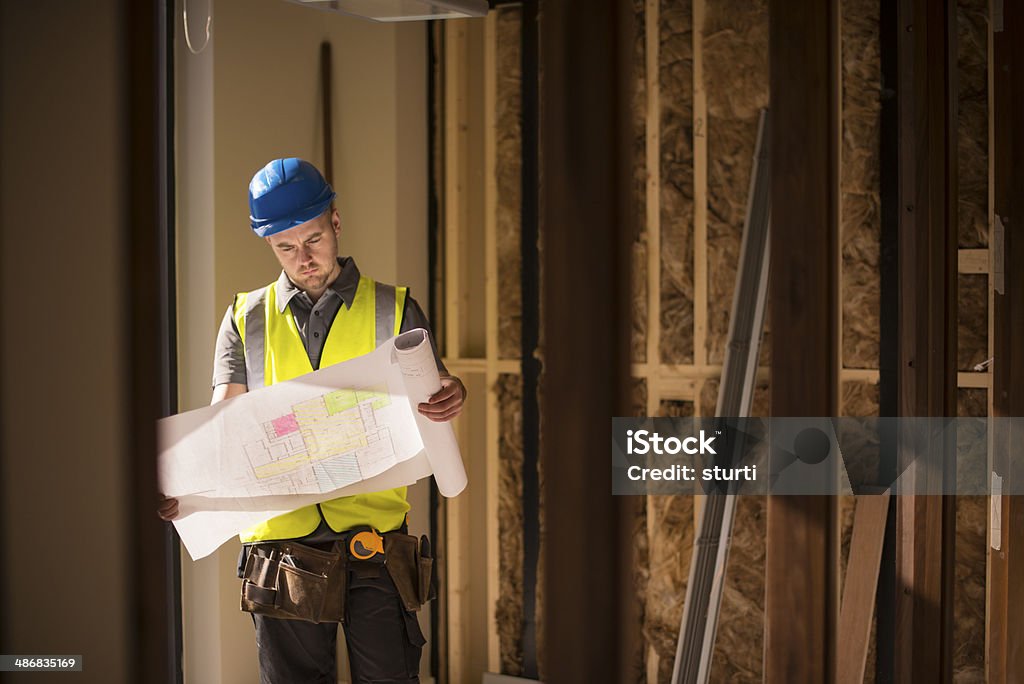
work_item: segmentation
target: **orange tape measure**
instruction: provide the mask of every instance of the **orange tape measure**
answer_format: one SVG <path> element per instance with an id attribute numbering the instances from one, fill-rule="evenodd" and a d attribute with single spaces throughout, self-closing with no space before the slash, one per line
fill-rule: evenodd
<path id="1" fill-rule="evenodd" d="M 378 554 L 383 554 L 384 550 L 383 541 L 383 537 L 374 530 L 370 529 L 360 531 L 352 535 L 349 540 L 349 552 L 355 558 L 362 560 L 368 560 L 373 558 Z"/>

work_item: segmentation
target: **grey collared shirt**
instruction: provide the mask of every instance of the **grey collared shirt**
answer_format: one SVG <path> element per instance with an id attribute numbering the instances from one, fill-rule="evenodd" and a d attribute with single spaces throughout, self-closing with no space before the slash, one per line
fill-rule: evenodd
<path id="1" fill-rule="evenodd" d="M 312 302 L 308 295 L 294 285 L 283 271 L 275 284 L 278 304 L 281 308 L 290 307 L 311 364 L 314 370 L 319 368 L 326 337 L 341 306 L 351 307 L 360 278 L 360 271 L 351 257 L 340 257 L 338 261 L 341 268 L 340 274 L 329 286 L 317 302 Z M 233 305 L 229 305 L 221 324 L 216 343 L 212 386 L 228 383 L 247 384 L 243 344 L 234 320 Z M 406 295 L 400 331 L 405 332 L 417 328 L 431 329 L 426 317 L 416 300 Z M 439 372 L 447 375 L 447 370 L 439 358 L 432 334 L 430 338 Z"/>

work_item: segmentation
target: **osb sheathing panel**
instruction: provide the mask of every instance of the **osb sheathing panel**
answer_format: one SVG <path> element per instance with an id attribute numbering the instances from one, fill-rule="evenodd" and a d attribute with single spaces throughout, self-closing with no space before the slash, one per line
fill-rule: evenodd
<path id="1" fill-rule="evenodd" d="M 646 379 L 640 378 L 631 378 L 632 385 L 631 398 L 631 415 L 638 417 L 643 417 L 647 415 L 647 383 Z"/>
<path id="2" fill-rule="evenodd" d="M 497 204 L 497 229 L 496 242 L 498 262 L 498 345 L 500 358 L 518 359 L 521 355 L 521 254 L 520 247 L 521 225 L 521 66 L 520 58 L 521 17 L 519 7 L 504 7 L 496 10 L 496 121 L 495 125 Z"/>
<path id="3" fill-rule="evenodd" d="M 985 637 L 987 525 L 987 498 L 983 496 L 959 496 L 956 500 L 956 516 L 953 659 L 954 680 L 958 682 L 984 682 Z M 987 393 L 985 389 L 963 388 L 958 391 L 958 410 L 961 416 L 983 417 L 987 412 Z M 962 461 L 957 473 L 958 485 L 967 491 L 983 491 L 987 483 L 987 468 L 963 467 Z M 959 452 L 962 458 L 973 449 L 969 445 L 984 443 L 987 438 L 985 424 L 972 423 L 961 427 L 958 440 L 962 446 Z"/>
<path id="4" fill-rule="evenodd" d="M 648 304 L 648 292 L 647 283 L 648 263 L 647 236 L 644 232 L 632 243 L 631 266 L 631 293 L 632 307 L 631 360 L 635 363 L 643 363 L 646 359 Z"/>
<path id="5" fill-rule="evenodd" d="M 963 417 L 984 417 L 988 415 L 987 396 L 987 391 L 982 388 L 958 388 L 958 416 Z"/>
<path id="6" fill-rule="evenodd" d="M 851 495 L 843 495 L 836 497 L 841 531 L 839 585 L 841 590 L 845 584 L 847 572 L 849 565 L 849 556 L 852 539 L 853 522 L 856 510 L 856 498 Z"/>
<path id="7" fill-rule="evenodd" d="M 662 399 L 659 405 L 658 415 L 669 417 L 690 417 L 694 415 L 694 402 L 686 400 Z"/>
<path id="8" fill-rule="evenodd" d="M 634 222 L 637 232 L 633 245 L 632 281 L 633 321 L 631 343 L 631 359 L 639 364 L 647 359 L 647 189 L 646 145 L 647 141 L 647 99 L 645 55 L 644 0 L 633 0 L 633 42 L 633 196 Z M 638 606 L 640 625 L 644 624 L 648 581 L 650 577 L 650 564 L 647 534 L 647 506 L 643 504 L 637 506 L 637 516 L 634 522 L 634 555 L 633 576 L 634 598 Z M 633 377 L 629 415 L 640 417 L 647 415 L 647 380 Z M 634 661 L 629 671 L 639 673 L 635 684 L 643 684 L 645 677 L 644 659 L 646 647 L 632 654 Z"/>
<path id="9" fill-rule="evenodd" d="M 984 682 L 985 625 L 987 498 L 982 496 L 958 496 L 956 503 L 955 568 L 953 658 L 954 682 Z M 958 393 L 958 415 L 965 417 L 982 417 L 987 415 L 987 390 L 977 388 L 959 388 Z M 958 480 L 966 488 L 976 492 L 985 486 L 985 470 L 970 468 L 958 472 Z M 985 440 L 984 426 L 980 426 L 976 436 L 965 436 L 967 440 Z"/>
<path id="10" fill-rule="evenodd" d="M 985 615 L 986 603 L 986 554 L 987 496 L 958 496 L 956 502 L 956 520 L 955 561 L 953 660 L 954 682 L 984 682 L 985 643 L 986 625 Z"/>
<path id="11" fill-rule="evenodd" d="M 762 496 L 738 496 L 723 594 L 711 671 L 711 682 L 762 682 L 765 544 L 766 530 L 766 498 Z"/>
<path id="12" fill-rule="evenodd" d="M 986 421 L 961 421 L 957 429 L 957 487 L 961 492 L 978 493 L 988 489 L 988 469 L 983 461 L 988 440 Z M 970 412 L 971 416 L 963 417 L 984 417 L 986 413 L 987 390 L 972 388 L 962 388 L 958 390 L 959 400 L 963 403 L 959 410 Z"/>
<path id="13" fill-rule="evenodd" d="M 700 396 L 700 403 L 702 416 L 716 416 L 716 411 L 719 385 L 720 381 L 716 379 L 709 379 L 703 385 Z M 766 417 L 770 415 L 770 398 L 769 387 L 767 383 L 758 383 L 755 387 L 749 416 L 756 417 Z"/>
<path id="14" fill-rule="evenodd" d="M 856 417 L 867 417 L 879 415 L 879 385 L 855 381 L 847 381 L 842 384 L 842 415 Z"/>
<path id="15" fill-rule="evenodd" d="M 692 13 L 690 0 L 661 1 L 659 28 L 659 81 L 661 146 L 660 151 L 660 201 L 661 277 L 660 354 L 662 363 L 693 363 L 693 347 L 693 229 Z"/>
<path id="16" fill-rule="evenodd" d="M 766 525 L 765 498 L 758 496 L 738 496 L 719 619 L 719 624 L 711 670 L 711 682 L 761 682 L 762 662 L 764 605 L 764 564 Z M 715 379 L 705 382 L 700 395 L 701 411 L 704 416 L 715 416 L 719 380 Z M 767 384 L 759 384 L 755 389 L 751 412 L 751 416 L 768 416 L 769 392 Z"/>
<path id="17" fill-rule="evenodd" d="M 632 263 L 632 318 L 631 357 L 633 362 L 641 363 L 646 360 L 648 305 L 647 283 L 648 269 L 648 234 L 646 222 L 646 189 L 647 177 L 646 154 L 646 68 L 644 0 L 633 0 L 634 20 L 634 45 L 632 67 L 633 88 L 632 93 L 632 201 L 636 234 L 633 244 Z"/>
<path id="18" fill-rule="evenodd" d="M 987 47 L 986 2 L 976 0 L 961 0 L 958 4 L 958 55 L 959 101 L 958 150 L 959 176 L 959 247 L 985 247 L 988 242 L 987 219 Z M 962 496 L 957 498 L 956 555 L 954 601 L 954 679 L 959 682 L 984 682 L 986 541 L 987 511 L 985 497 Z M 958 318 L 958 368 L 966 370 L 987 357 L 987 277 L 978 275 L 959 277 Z M 983 416 L 987 414 L 987 395 L 985 389 L 960 389 L 958 393 L 958 416 Z"/>
<path id="19" fill-rule="evenodd" d="M 986 275 L 960 274 L 958 281 L 958 370 L 972 370 L 974 365 L 982 362 L 987 358 L 988 340 L 987 336 L 988 326 L 988 280 Z"/>
<path id="20" fill-rule="evenodd" d="M 692 496 L 652 496 L 648 497 L 647 529 L 648 539 L 647 557 L 649 566 L 646 581 L 643 630 L 648 646 L 653 649 L 657 659 L 657 682 L 670 682 L 689 572 L 694 530 L 694 509 Z M 693 401 L 665 399 L 660 402 L 658 416 L 683 417 L 695 415 Z"/>
<path id="21" fill-rule="evenodd" d="M 958 146 L 959 244 L 961 248 L 988 246 L 988 178 L 987 39 L 987 0 L 957 0 L 958 47 L 957 53 L 958 75 Z"/>
<path id="22" fill-rule="evenodd" d="M 745 213 L 760 110 L 768 105 L 768 22 L 767 3 L 763 0 L 708 0 L 706 4 L 703 49 L 704 78 L 707 100 L 707 243 L 708 265 L 707 340 L 708 363 L 723 364 Z M 766 334 L 760 359 L 767 359 L 770 340 Z"/>
<path id="23" fill-rule="evenodd" d="M 503 374 L 498 377 L 495 387 L 498 397 L 500 422 L 498 508 L 499 534 L 502 541 L 499 554 L 499 597 L 495 608 L 500 648 L 501 672 L 518 676 L 522 672 L 523 658 L 521 638 L 523 623 L 523 535 L 522 478 L 523 456 L 521 415 L 521 378 L 517 375 Z"/>
<path id="24" fill-rule="evenodd" d="M 956 503 L 955 583 L 954 594 L 954 680 L 958 682 L 984 682 L 986 585 L 987 521 L 987 498 L 982 496 L 958 496 Z M 987 415 L 987 392 L 983 389 L 963 389 L 958 390 L 958 415 L 980 417 Z M 987 470 L 969 468 L 958 471 L 958 484 L 975 492 L 985 487 Z M 978 426 L 976 435 L 959 435 L 960 440 L 986 440 L 985 427 Z"/>
<path id="25" fill-rule="evenodd" d="M 842 442 L 854 456 L 846 459 L 844 463 L 851 484 L 870 484 L 878 481 L 880 462 L 877 437 L 873 430 L 863 429 L 856 423 L 842 423 Z M 863 417 L 877 416 L 879 412 L 879 385 L 855 381 L 847 381 L 842 384 L 841 394 L 842 402 L 842 416 Z"/>
<path id="26" fill-rule="evenodd" d="M 878 368 L 880 328 L 879 314 L 880 298 L 879 260 L 880 250 L 880 202 L 879 177 L 880 93 L 881 83 L 879 33 L 879 3 L 875 0 L 841 0 L 842 76 L 842 141 L 840 178 L 841 188 L 840 198 L 842 267 L 843 365 L 850 368 Z"/>
<path id="27" fill-rule="evenodd" d="M 644 504 L 637 506 L 637 516 L 634 522 L 633 547 L 634 559 L 634 596 L 638 609 L 640 623 L 645 625 L 647 594 L 650 575 L 649 544 L 647 526 L 646 497 Z M 642 378 L 631 378 L 631 416 L 642 417 L 647 415 L 647 381 Z M 646 635 L 641 640 L 641 648 L 635 656 L 640 662 L 633 663 L 632 671 L 640 672 L 636 684 L 644 684 L 646 681 L 644 660 L 646 652 Z"/>
<path id="28" fill-rule="evenodd" d="M 645 640 L 658 659 L 657 683 L 670 682 L 688 577 L 694 532 L 694 508 L 692 496 L 649 495 L 647 516 L 649 573 L 647 578 L 643 628 Z"/>

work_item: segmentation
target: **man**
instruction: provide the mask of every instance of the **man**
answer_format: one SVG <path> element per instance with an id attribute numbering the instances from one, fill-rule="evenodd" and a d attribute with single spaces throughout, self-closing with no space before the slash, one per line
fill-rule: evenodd
<path id="1" fill-rule="evenodd" d="M 339 216 L 333 205 L 335 193 L 314 166 L 300 159 L 275 159 L 254 175 L 249 187 L 252 230 L 269 244 L 283 269 L 277 281 L 261 289 L 236 295 L 221 324 L 216 347 L 212 403 L 370 352 L 398 332 L 430 327 L 420 307 L 404 288 L 384 285 L 362 275 L 351 257 L 338 258 Z M 344 602 L 345 634 L 354 682 L 418 682 L 419 661 L 424 640 L 414 613 L 408 611 L 383 563 L 357 560 L 350 565 Z M 384 541 L 404 528 L 408 506 L 404 487 L 382 492 L 337 498 L 274 518 L 241 533 L 243 556 L 273 557 L 275 541 L 286 540 L 323 551 L 347 547 L 355 534 L 368 528 L 383 534 Z M 253 612 L 262 683 L 336 682 L 336 622 L 317 623 L 275 618 Z M 438 358 L 442 388 L 418 411 L 433 421 L 448 421 L 459 415 L 467 392 L 459 379 L 448 374 Z M 166 499 L 158 512 L 168 521 L 177 515 L 177 500 Z"/>

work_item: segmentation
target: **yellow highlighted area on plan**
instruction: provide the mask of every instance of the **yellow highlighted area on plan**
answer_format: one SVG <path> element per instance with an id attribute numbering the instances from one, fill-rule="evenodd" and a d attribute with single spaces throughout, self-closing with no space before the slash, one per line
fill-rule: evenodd
<path id="1" fill-rule="evenodd" d="M 355 390 L 338 390 L 322 396 L 326 407 L 328 415 L 335 415 L 341 413 L 354 407 L 358 404 L 357 394 Z"/>
<path id="2" fill-rule="evenodd" d="M 371 407 L 376 410 L 391 404 L 390 396 L 382 385 L 381 388 L 354 389 L 343 389 L 324 395 L 323 399 L 328 415 L 334 415 L 353 408 L 364 401 L 371 401 Z"/>
<path id="3" fill-rule="evenodd" d="M 255 466 L 253 470 L 256 477 L 261 478 L 273 477 L 293 470 L 308 464 L 310 459 L 306 452 L 299 452 L 282 459 L 276 460 L 266 464 Z"/>
<path id="4" fill-rule="evenodd" d="M 371 441 L 377 443 L 379 439 L 374 411 L 391 405 L 391 398 L 385 383 L 374 387 L 355 389 L 341 389 L 293 405 L 294 424 L 286 435 L 279 436 L 273 420 L 263 424 L 268 436 L 267 441 L 252 444 L 248 449 L 255 477 L 261 479 L 277 477 L 321 461 L 368 448 Z"/>

